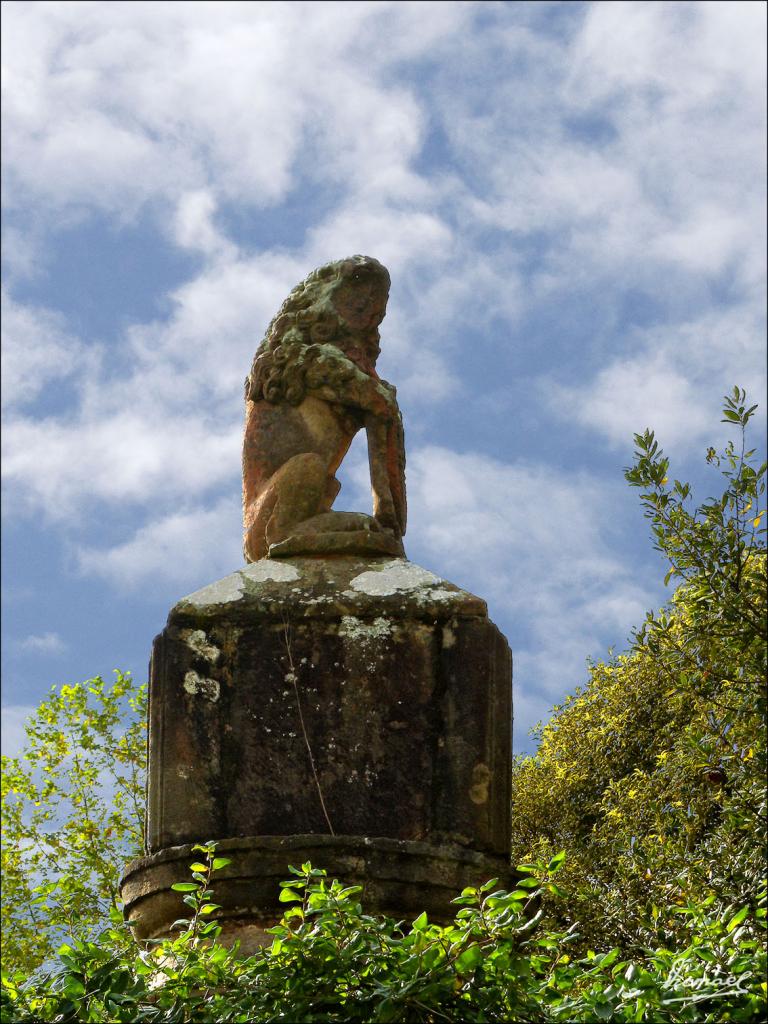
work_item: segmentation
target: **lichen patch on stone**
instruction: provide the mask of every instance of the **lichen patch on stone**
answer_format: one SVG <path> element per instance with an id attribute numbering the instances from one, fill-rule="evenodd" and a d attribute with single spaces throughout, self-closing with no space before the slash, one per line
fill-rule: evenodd
<path id="1" fill-rule="evenodd" d="M 184 598 L 182 603 L 188 603 L 200 607 L 224 604 L 235 601 L 242 597 L 244 592 L 244 583 L 240 572 L 236 572 L 199 590 Z"/>
<path id="2" fill-rule="evenodd" d="M 190 630 L 180 630 L 180 637 L 190 649 L 210 662 L 215 663 L 218 659 L 221 653 L 218 647 L 209 641 L 206 634 L 203 630 Z"/>
<path id="3" fill-rule="evenodd" d="M 338 630 L 340 636 L 350 640 L 365 643 L 380 640 L 389 637 L 392 631 L 392 624 L 385 617 L 378 617 L 369 623 L 351 615 L 343 615 Z"/>
<path id="4" fill-rule="evenodd" d="M 263 559 L 248 565 L 240 571 L 243 576 L 252 582 L 279 582 L 284 583 L 297 581 L 300 577 L 299 569 L 294 565 L 283 561 Z"/>
<path id="5" fill-rule="evenodd" d="M 486 803 L 489 797 L 489 789 L 491 778 L 491 772 L 487 765 L 483 763 L 479 763 L 474 766 L 472 774 L 472 784 L 469 790 L 469 795 L 470 799 L 474 804 L 478 805 Z"/>
<path id="6" fill-rule="evenodd" d="M 375 570 L 368 570 L 355 577 L 350 584 L 354 591 L 372 596 L 390 596 L 397 593 L 418 591 L 425 587 L 432 588 L 442 582 L 436 575 L 404 559 L 396 559 L 384 564 Z M 442 595 L 443 591 L 434 591 L 429 596 Z"/>
<path id="7" fill-rule="evenodd" d="M 184 677 L 183 686 L 186 692 L 192 695 L 199 695 L 210 701 L 214 702 L 218 700 L 220 691 L 220 687 L 218 681 L 208 678 L 202 676 L 193 670 L 189 670 Z"/>

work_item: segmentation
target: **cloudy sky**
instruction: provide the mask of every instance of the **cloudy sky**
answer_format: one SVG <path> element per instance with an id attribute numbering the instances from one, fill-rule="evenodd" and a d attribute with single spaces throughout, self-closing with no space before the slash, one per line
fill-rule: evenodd
<path id="1" fill-rule="evenodd" d="M 176 599 L 241 566 L 240 483 L 243 380 L 266 325 L 291 287 L 317 265 L 360 252 L 386 263 L 393 282 L 378 368 L 398 387 L 408 444 L 409 558 L 485 598 L 515 653 L 516 749 L 531 745 L 526 730 L 586 677 L 585 660 L 624 646 L 633 626 L 668 597 L 637 498 L 622 480 L 635 432 L 654 427 L 679 477 L 696 481 L 702 499 L 717 488 L 702 454 L 727 436 L 719 418 L 721 395 L 738 382 L 760 401 L 765 388 L 765 5 L 758 3 L 232 2 L 7 2 L 3 4 L 4 232 L 3 355 L 4 720 L 11 745 L 26 711 L 55 683 L 75 682 L 119 667 L 145 679 L 150 645 Z M 356 441 L 345 466 L 338 508 L 369 510 L 364 450 Z"/>

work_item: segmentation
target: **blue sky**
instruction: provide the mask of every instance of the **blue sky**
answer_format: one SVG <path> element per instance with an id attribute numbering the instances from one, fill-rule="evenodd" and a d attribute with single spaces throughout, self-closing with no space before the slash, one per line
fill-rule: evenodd
<path id="1" fill-rule="evenodd" d="M 738 382 L 760 402 L 765 391 L 765 6 L 760 3 L 224 2 L 9 2 L 3 4 L 4 240 L 3 335 L 3 723 L 9 749 L 18 742 L 20 721 L 53 683 L 75 682 L 120 667 L 144 679 L 151 643 L 175 600 L 241 565 L 240 460 L 243 379 L 266 326 L 290 288 L 318 264 L 361 252 L 387 264 L 393 282 L 378 368 L 398 389 L 406 424 L 409 525 L 405 549 L 412 560 L 484 597 L 515 654 L 516 750 L 529 749 L 528 728 L 586 678 L 585 660 L 624 646 L 633 626 L 668 597 L 636 496 L 622 481 L 636 431 L 654 427 L 680 478 L 696 481 L 702 499 L 718 487 L 702 456 L 727 436 L 718 417 L 722 394 Z M 356 442 L 345 465 L 338 508 L 369 509 L 364 447 Z"/>

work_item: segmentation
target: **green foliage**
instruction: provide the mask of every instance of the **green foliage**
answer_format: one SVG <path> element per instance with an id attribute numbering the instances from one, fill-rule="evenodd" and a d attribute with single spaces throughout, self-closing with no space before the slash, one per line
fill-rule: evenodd
<path id="1" fill-rule="evenodd" d="M 467 888 L 454 901 L 458 908 L 454 921 L 445 926 L 429 922 L 423 913 L 409 927 L 384 917 L 366 915 L 358 899 L 360 889 L 327 880 L 324 872 L 305 864 L 282 883 L 281 901 L 291 905 L 272 932 L 273 942 L 247 959 L 217 944 L 218 925 L 207 916 L 213 912 L 211 878 L 224 859 L 215 857 L 214 843 L 198 846 L 206 861 L 192 866 L 195 882 L 177 884 L 193 914 L 178 923 L 179 937 L 136 949 L 119 929 L 108 930 L 96 941 L 75 940 L 61 948 L 55 969 L 37 986 L 24 985 L 21 978 L 3 978 L 3 1020 L 20 1022 L 193 1022 L 373 1022 L 654 1021 L 751 1021 L 761 1017 L 765 953 L 757 935 L 765 926 L 765 908 L 742 907 L 728 921 L 704 908 L 680 909 L 692 917 L 693 942 L 681 951 L 656 947 L 641 958 L 624 957 L 618 948 L 573 959 L 569 954 L 576 935 L 553 930 L 535 908 L 546 893 L 558 892 L 552 877 L 562 867 L 563 857 L 520 867 L 521 883 L 513 892 L 497 889 L 494 879 L 478 889 Z"/>
<path id="2" fill-rule="evenodd" d="M 690 485 L 668 479 L 669 464 L 650 430 L 636 437 L 636 463 L 626 474 L 629 483 L 639 488 L 657 547 L 670 560 L 667 578 L 679 581 L 670 605 L 657 616 L 650 613 L 627 654 L 592 666 L 588 685 L 571 696 L 541 731 L 537 755 L 518 762 L 514 776 L 513 855 L 545 857 L 563 846 L 569 853 L 565 881 L 579 896 L 559 917 L 565 925 L 577 919 L 584 939 L 600 948 L 612 943 L 631 950 L 660 941 L 683 949 L 690 938 L 692 916 L 680 915 L 679 907 L 706 905 L 727 918 L 736 906 L 755 905 L 765 872 L 765 752 L 766 598 L 764 524 L 765 465 L 755 468 L 743 437 L 755 407 L 747 408 L 744 393 L 736 389 L 726 399 L 723 421 L 739 427 L 740 444 L 729 443 L 720 456 L 710 447 L 706 460 L 723 471 L 724 493 L 690 510 Z"/>
<path id="3" fill-rule="evenodd" d="M 125 860 L 140 853 L 143 827 L 146 730 L 146 692 L 128 676 L 118 672 L 111 686 L 98 677 L 78 685 L 52 688 L 50 697 L 37 708 L 26 725 L 27 745 L 20 758 L 2 757 L 3 830 L 2 835 L 3 963 L 12 971 L 32 972 L 54 953 L 64 936 L 84 935 L 92 928 L 109 920 L 110 910 L 118 907 L 118 879 Z"/>

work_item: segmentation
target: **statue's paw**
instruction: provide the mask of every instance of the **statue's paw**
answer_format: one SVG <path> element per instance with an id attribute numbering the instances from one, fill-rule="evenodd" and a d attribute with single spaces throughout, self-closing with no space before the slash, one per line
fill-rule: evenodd
<path id="1" fill-rule="evenodd" d="M 296 524 L 282 538 L 269 545 L 268 557 L 273 558 L 300 556 L 322 556 L 351 555 L 371 557 L 404 557 L 402 542 L 393 530 L 383 528 L 380 522 L 367 514 L 333 511 L 316 515 Z"/>
<path id="2" fill-rule="evenodd" d="M 374 516 L 374 520 L 378 525 L 379 528 L 395 534 L 399 531 L 399 521 L 393 503 L 389 502 L 382 502 L 376 509 Z"/>
<path id="3" fill-rule="evenodd" d="M 313 516 L 297 524 L 290 529 L 290 535 L 320 534 L 332 532 L 361 531 L 380 532 L 381 524 L 371 516 L 361 513 L 338 511 L 331 511 Z"/>

